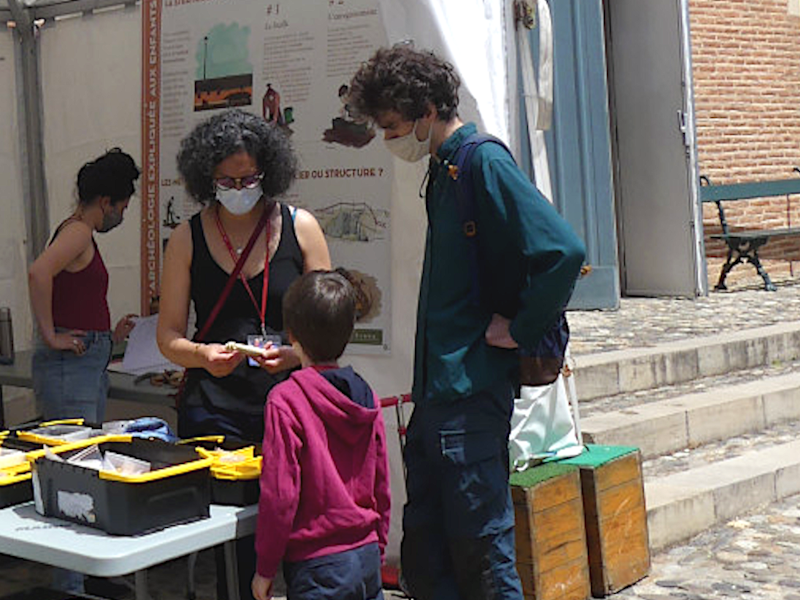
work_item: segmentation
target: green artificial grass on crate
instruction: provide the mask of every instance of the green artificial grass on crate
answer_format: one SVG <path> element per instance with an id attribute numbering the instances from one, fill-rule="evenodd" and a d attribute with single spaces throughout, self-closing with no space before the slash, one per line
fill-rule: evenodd
<path id="1" fill-rule="evenodd" d="M 546 463 L 533 467 L 527 469 L 521 472 L 515 472 L 510 475 L 509 481 L 510 485 L 519 487 L 528 488 L 539 484 L 545 481 L 568 473 L 577 469 L 577 466 L 567 465 L 560 463 Z"/>
<path id="2" fill-rule="evenodd" d="M 584 450 L 579 456 L 572 458 L 559 461 L 557 464 L 564 465 L 573 465 L 579 467 L 586 467 L 595 468 L 613 460 L 632 453 L 638 451 L 638 447 L 596 445 L 592 444 L 586 444 Z"/>

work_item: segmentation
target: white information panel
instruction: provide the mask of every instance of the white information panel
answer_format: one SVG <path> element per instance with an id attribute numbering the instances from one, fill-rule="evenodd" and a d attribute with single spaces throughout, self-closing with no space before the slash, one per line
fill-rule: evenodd
<path id="1" fill-rule="evenodd" d="M 314 213 L 326 234 L 334 267 L 346 267 L 358 287 L 361 315 L 348 352 L 385 355 L 390 349 L 391 248 L 390 239 L 392 160 L 376 131 L 352 118 L 345 104 L 348 82 L 360 64 L 386 42 L 377 0 L 297 0 L 278 2 L 255 0 L 143 0 L 143 112 L 142 311 L 148 313 L 151 298 L 158 295 L 161 253 L 172 230 L 199 210 L 200 206 L 187 196 L 174 161 L 182 138 L 199 122 L 220 111 L 235 107 L 257 114 L 283 128 L 290 135 L 300 160 L 298 179 L 283 201 Z"/>

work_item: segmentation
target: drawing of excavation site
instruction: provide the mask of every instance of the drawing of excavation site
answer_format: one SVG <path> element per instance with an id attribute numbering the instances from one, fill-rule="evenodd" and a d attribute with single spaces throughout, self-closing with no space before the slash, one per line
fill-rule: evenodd
<path id="1" fill-rule="evenodd" d="M 382 209 L 376 209 L 363 202 L 337 202 L 326 207 L 320 208 L 313 211 L 326 236 L 336 239 L 359 242 L 370 242 L 385 239 L 386 232 L 388 225 L 389 211 Z"/>

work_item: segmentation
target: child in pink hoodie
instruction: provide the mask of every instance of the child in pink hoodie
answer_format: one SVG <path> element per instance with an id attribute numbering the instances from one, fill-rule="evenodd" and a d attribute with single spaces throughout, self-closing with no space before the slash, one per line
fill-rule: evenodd
<path id="1" fill-rule="evenodd" d="M 336 272 L 313 271 L 296 280 L 287 291 L 283 303 L 285 328 L 303 367 L 270 391 L 266 405 L 260 502 L 256 533 L 257 569 L 251 585 L 256 600 L 271 599 L 270 587 L 282 559 L 289 600 L 370 600 L 383 598 L 380 570 L 389 527 L 390 503 L 389 479 L 384 427 L 380 404 L 368 384 L 350 367 L 339 367 L 337 363 L 351 335 L 355 319 L 355 293 L 349 282 Z"/>

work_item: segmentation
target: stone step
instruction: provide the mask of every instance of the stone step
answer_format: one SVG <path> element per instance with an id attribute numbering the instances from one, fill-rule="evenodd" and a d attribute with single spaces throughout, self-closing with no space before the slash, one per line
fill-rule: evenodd
<path id="1" fill-rule="evenodd" d="M 582 402 L 597 398 L 661 387 L 691 380 L 800 358 L 800 320 L 780 324 L 670 342 L 647 348 L 633 348 L 616 351 L 574 356 L 576 385 L 578 395 Z"/>
<path id="2" fill-rule="evenodd" d="M 726 388 L 754 381 L 761 381 L 794 373 L 800 373 L 800 359 L 788 362 L 779 362 L 761 366 L 669 385 L 663 387 L 594 399 L 581 403 L 581 416 L 585 418 L 612 411 L 622 411 L 629 408 L 635 408 L 641 405 L 685 396 L 703 393 L 718 389 Z"/>
<path id="3" fill-rule="evenodd" d="M 760 506 L 775 502 L 794 494 L 800 493 L 800 440 L 764 449 L 748 452 L 739 456 L 650 480 L 646 479 L 644 483 L 650 546 L 651 550 L 656 551 L 686 540 L 714 525 L 734 518 Z"/>
<path id="4" fill-rule="evenodd" d="M 584 442 L 608 445 L 631 445 L 639 447 L 645 459 L 723 439 L 751 431 L 760 431 L 773 425 L 800 418 L 800 373 L 789 373 L 784 375 L 766 378 L 654 402 L 640 404 L 623 409 L 596 414 L 581 419 L 581 429 Z"/>

